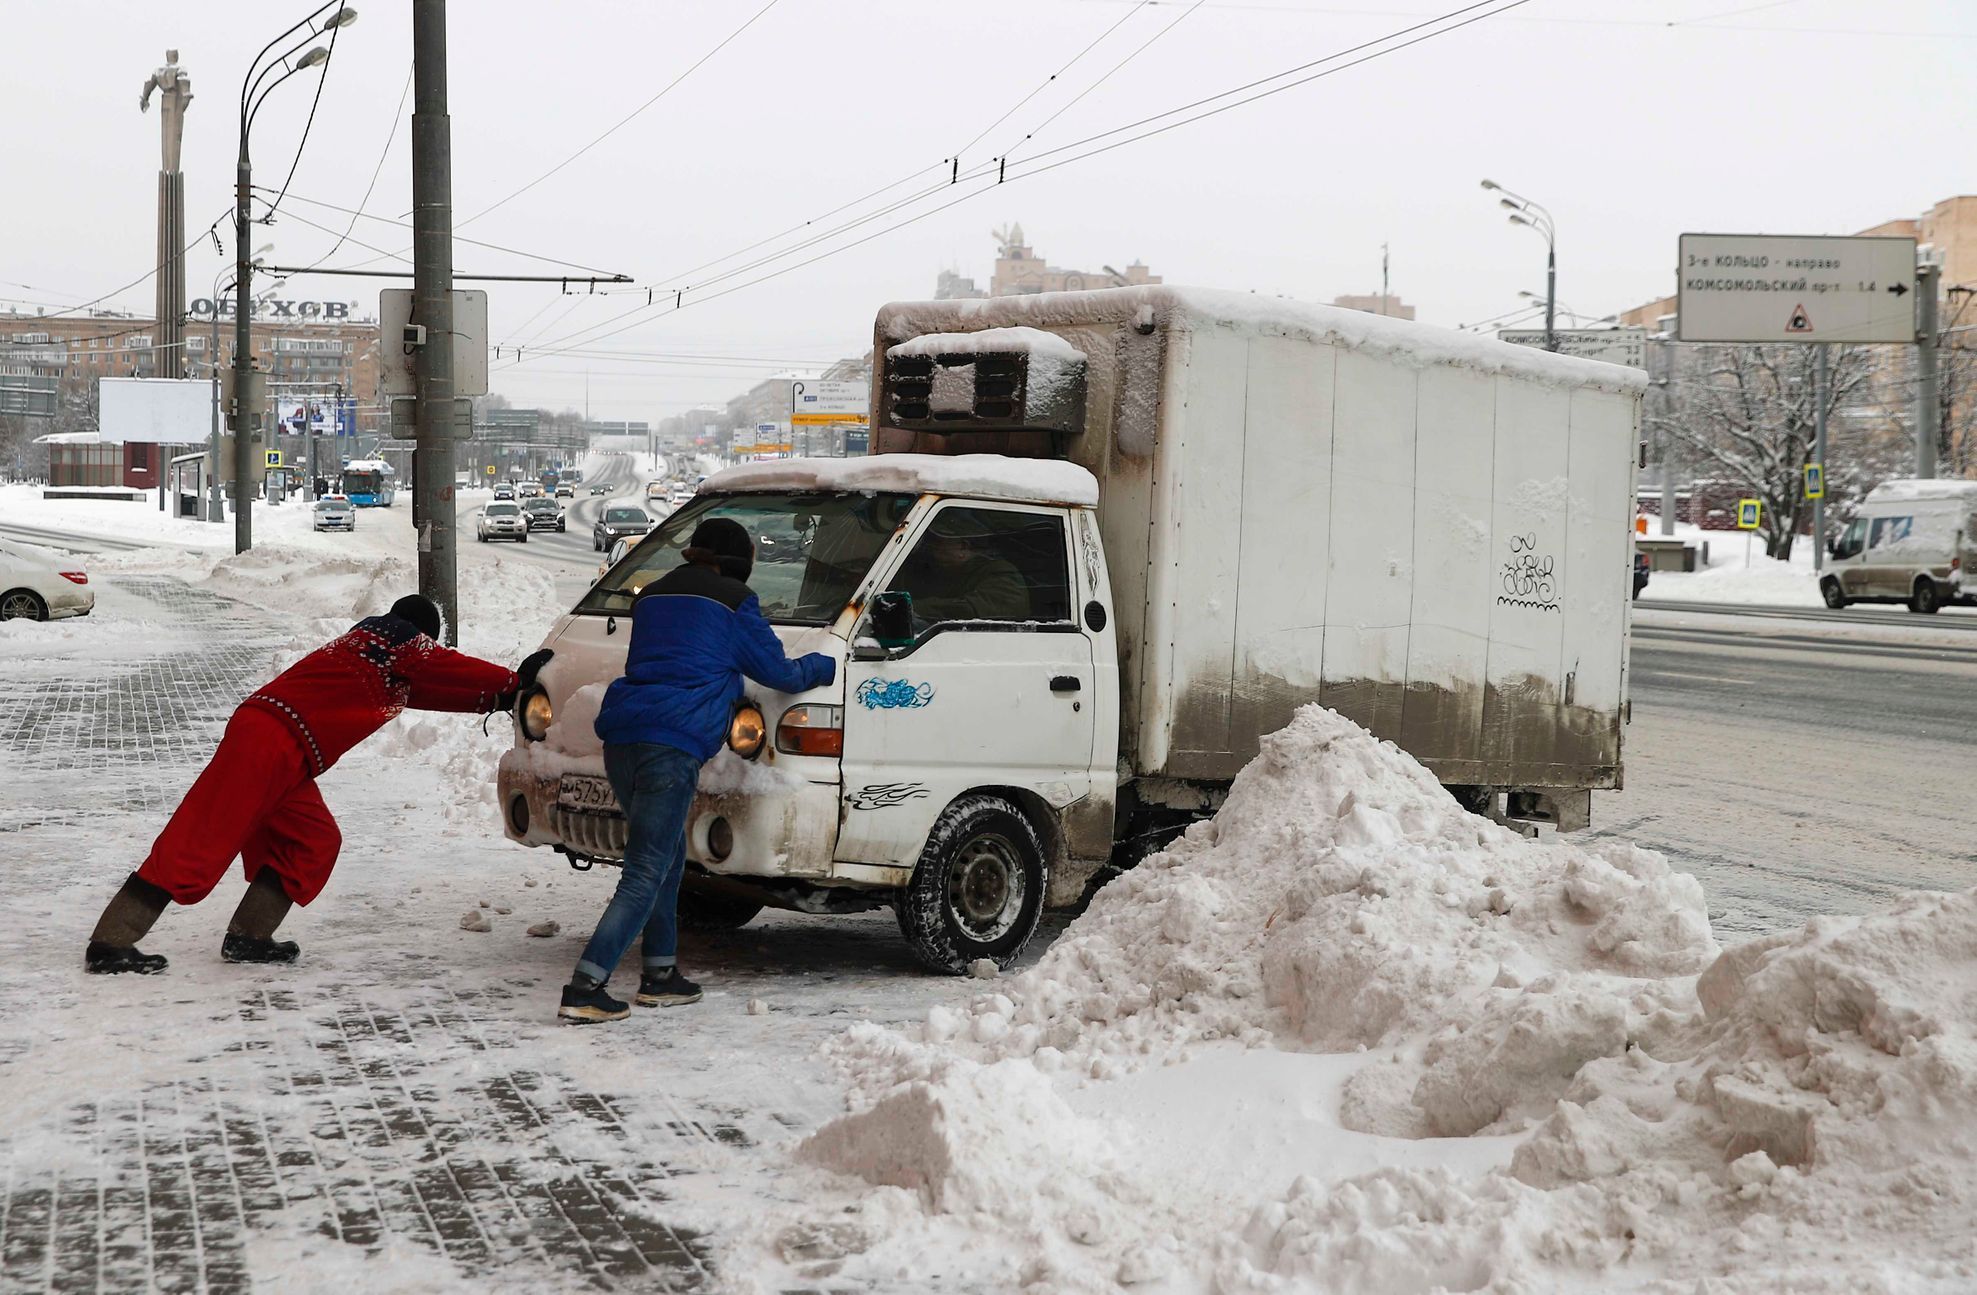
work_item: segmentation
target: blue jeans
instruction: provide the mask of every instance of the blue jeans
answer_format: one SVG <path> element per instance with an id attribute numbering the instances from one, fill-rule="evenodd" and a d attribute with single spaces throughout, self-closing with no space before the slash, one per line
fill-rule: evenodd
<path id="1" fill-rule="evenodd" d="M 677 945 L 677 899 L 684 866 L 685 830 L 702 762 L 689 754 L 662 744 L 605 744 L 604 764 L 611 786 L 628 819 L 629 839 L 617 888 L 576 966 L 577 972 L 599 982 L 606 981 L 635 938 L 642 934 L 642 962 L 648 971 L 675 965 Z"/>

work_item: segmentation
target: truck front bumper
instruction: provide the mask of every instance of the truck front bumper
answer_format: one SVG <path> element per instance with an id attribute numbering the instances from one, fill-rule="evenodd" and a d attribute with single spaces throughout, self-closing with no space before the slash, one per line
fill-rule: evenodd
<path id="1" fill-rule="evenodd" d="M 759 795 L 697 793 L 687 822 L 686 853 L 688 860 L 717 875 L 831 879 L 838 822 L 839 786 L 804 781 L 785 791 Z M 561 771 L 547 775 L 534 768 L 526 750 L 512 749 L 502 755 L 497 779 L 499 803 L 505 836 L 523 845 L 555 847 L 586 858 L 622 861 L 629 827 L 622 813 L 579 812 L 559 805 Z M 601 760 L 568 771 L 602 777 Z"/>

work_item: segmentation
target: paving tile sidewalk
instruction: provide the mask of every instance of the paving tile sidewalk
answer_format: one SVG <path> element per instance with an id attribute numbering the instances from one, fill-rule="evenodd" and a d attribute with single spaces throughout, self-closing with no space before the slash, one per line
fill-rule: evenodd
<path id="1" fill-rule="evenodd" d="M 454 989 L 425 977 L 310 984 L 306 995 L 258 985 L 213 1002 L 198 1062 L 167 1079 L 84 1093 L 31 1130 L 0 1124 L 0 1291 L 248 1291 L 281 1274 L 257 1270 L 256 1255 L 348 1247 L 381 1263 L 422 1252 L 488 1289 L 704 1290 L 714 1283 L 705 1240 L 666 1219 L 682 1177 L 720 1165 L 720 1154 L 749 1142 L 738 1126 L 684 1111 L 633 1122 L 614 1100 L 544 1069 L 510 1027 L 515 986 L 497 983 Z M 0 753 L 30 791 L 0 803 L 0 843 L 52 839 L 49 823 L 140 810 L 150 831 L 208 754 L 231 707 L 262 674 L 285 633 L 249 610 L 164 577 L 112 579 L 117 594 L 149 601 L 147 615 L 185 629 L 194 646 L 147 654 L 141 646 L 113 669 L 32 679 L 0 728 Z M 113 806 L 56 806 L 42 790 L 51 780 L 105 774 L 129 793 Z M 13 1068 L 34 1065 L 32 1042 L 0 1031 L 0 1092 Z M 54 1121 L 67 1154 L 45 1164 L 29 1148 Z M 13 867 L 0 874 L 0 905 L 34 885 Z"/>

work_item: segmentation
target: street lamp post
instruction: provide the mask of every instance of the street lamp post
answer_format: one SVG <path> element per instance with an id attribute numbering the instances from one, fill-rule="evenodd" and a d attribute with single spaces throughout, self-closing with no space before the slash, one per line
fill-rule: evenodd
<path id="1" fill-rule="evenodd" d="M 247 68 L 240 96 L 235 208 L 236 304 L 234 367 L 235 413 L 233 459 L 236 554 L 252 547 L 250 482 L 254 479 L 254 433 L 258 430 L 261 414 L 260 388 L 251 346 L 251 308 L 253 260 L 249 250 L 252 190 L 249 138 L 253 121 L 264 101 L 279 85 L 303 71 L 327 64 L 331 49 L 319 44 L 301 53 L 302 47 L 320 35 L 351 25 L 357 12 L 341 0 L 328 0 L 264 46 Z M 268 61 L 271 50 L 301 32 L 306 33 L 295 45 Z M 282 73 L 264 87 L 262 82 L 279 68 Z M 335 12 L 325 19 L 321 15 L 333 8 Z"/>
<path id="2" fill-rule="evenodd" d="M 1516 194 L 1491 180 L 1485 179 L 1480 183 L 1484 189 L 1501 193 L 1500 204 L 1511 210 L 1510 223 L 1533 228 L 1544 237 L 1548 246 L 1545 336 L 1545 349 L 1554 352 L 1558 349 L 1555 325 L 1556 287 L 1555 223 L 1547 210 L 1533 201 Z"/>

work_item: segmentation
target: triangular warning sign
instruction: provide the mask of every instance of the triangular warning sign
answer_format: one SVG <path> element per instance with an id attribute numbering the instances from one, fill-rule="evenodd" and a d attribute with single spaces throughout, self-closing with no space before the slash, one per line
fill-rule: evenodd
<path id="1" fill-rule="evenodd" d="M 1795 307 L 1784 330 L 1789 333 L 1809 333 L 1814 331 L 1813 326 L 1804 306 L 1800 304 Z"/>

